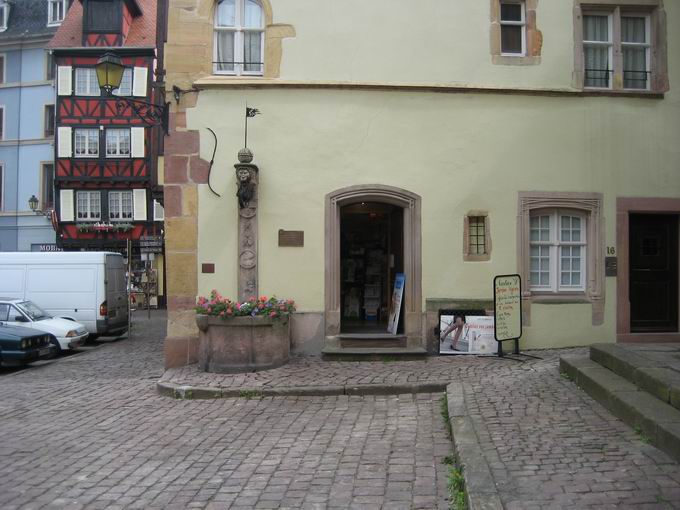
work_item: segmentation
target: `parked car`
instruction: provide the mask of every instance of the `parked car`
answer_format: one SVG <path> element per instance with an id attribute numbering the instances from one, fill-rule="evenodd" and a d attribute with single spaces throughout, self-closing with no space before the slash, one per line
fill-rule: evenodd
<path id="1" fill-rule="evenodd" d="M 57 353 L 63 350 L 74 349 L 84 344 L 89 334 L 84 325 L 70 320 L 53 317 L 30 300 L 4 298 L 0 297 L 0 321 L 12 326 L 22 326 L 40 331 L 51 335 L 51 342 L 56 348 Z"/>
<path id="2" fill-rule="evenodd" d="M 23 365 L 35 361 L 52 357 L 56 351 L 56 347 L 51 344 L 51 335 L 39 331 L 24 327 L 11 326 L 0 321 L 0 365 L 10 366 Z"/>

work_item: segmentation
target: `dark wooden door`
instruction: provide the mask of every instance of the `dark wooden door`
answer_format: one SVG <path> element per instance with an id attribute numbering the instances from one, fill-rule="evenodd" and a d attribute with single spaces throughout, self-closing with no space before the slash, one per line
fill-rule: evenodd
<path id="1" fill-rule="evenodd" d="M 669 332 L 678 330 L 678 215 L 644 214 L 630 214 L 630 286 L 631 332 Z"/>

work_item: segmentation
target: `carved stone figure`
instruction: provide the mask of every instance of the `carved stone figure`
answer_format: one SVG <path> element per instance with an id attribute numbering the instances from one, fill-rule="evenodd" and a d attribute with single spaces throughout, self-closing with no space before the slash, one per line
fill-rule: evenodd
<path id="1" fill-rule="evenodd" d="M 251 170 L 246 167 L 241 167 L 237 169 L 238 189 L 236 195 L 238 198 L 239 204 L 239 208 L 242 209 L 246 208 L 255 195 L 256 189 L 256 183 L 254 182 Z"/>

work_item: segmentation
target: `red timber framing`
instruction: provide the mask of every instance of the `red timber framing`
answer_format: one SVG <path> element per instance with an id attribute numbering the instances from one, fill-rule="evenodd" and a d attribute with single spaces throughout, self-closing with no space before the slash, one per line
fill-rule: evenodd
<path id="1" fill-rule="evenodd" d="M 159 235 L 162 223 L 154 222 L 154 199 L 162 203 L 162 191 L 157 190 L 157 161 L 161 146 L 160 127 L 149 125 L 118 97 L 76 95 L 76 69 L 94 67 L 103 53 L 110 49 L 75 48 L 55 50 L 56 67 L 69 67 L 72 71 L 70 94 L 58 94 L 56 101 L 56 129 L 69 127 L 71 135 L 69 157 L 60 157 L 59 140 L 55 144 L 55 162 L 56 208 L 59 213 L 58 242 L 62 247 L 72 249 L 86 249 L 90 247 L 125 246 L 126 239 L 139 240 L 141 236 Z M 120 57 L 123 65 L 133 70 L 133 83 L 138 77 L 137 68 L 146 68 L 146 96 L 128 96 L 154 103 L 157 89 L 153 85 L 155 54 L 153 48 L 120 48 L 122 34 L 88 34 L 88 38 L 98 37 L 97 41 L 88 39 L 88 46 L 106 45 Z M 100 191 L 101 220 L 88 225 L 74 214 L 72 222 L 61 218 L 61 190 L 72 190 L 73 208 L 79 191 Z M 109 215 L 109 194 L 113 191 L 146 189 L 144 219 L 124 221 L 111 219 Z M 107 157 L 106 132 L 112 128 L 143 128 L 144 150 L 135 155 L 131 133 L 128 157 Z M 98 130 L 98 157 L 76 156 L 75 132 L 81 128 Z M 134 84 L 130 92 L 134 94 Z"/>

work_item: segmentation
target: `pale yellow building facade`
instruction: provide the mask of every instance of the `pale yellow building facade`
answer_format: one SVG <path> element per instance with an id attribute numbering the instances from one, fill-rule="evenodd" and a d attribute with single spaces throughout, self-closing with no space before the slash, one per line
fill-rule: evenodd
<path id="1" fill-rule="evenodd" d="M 438 352 L 439 310 L 493 309 L 493 276 L 517 273 L 523 278 L 524 348 L 546 348 L 632 340 L 678 341 L 678 216 L 680 212 L 680 95 L 674 87 L 680 79 L 680 4 L 673 1 L 430 0 L 419 2 L 386 0 L 170 0 L 166 63 L 168 96 L 177 87 L 165 157 L 165 205 L 167 280 L 169 316 L 165 363 L 171 367 L 195 360 L 197 330 L 192 309 L 196 298 L 217 288 L 223 295 L 237 297 L 239 275 L 238 206 L 234 165 L 244 144 L 245 104 L 262 112 L 248 121 L 248 144 L 258 168 L 258 293 L 296 299 L 299 311 L 292 322 L 293 348 L 307 352 L 361 352 L 356 334 L 376 332 L 390 312 L 390 294 L 396 272 L 405 274 L 406 281 L 399 333 L 403 352 Z M 303 247 L 280 246 L 279 231 L 303 232 Z M 380 301 L 368 305 L 372 283 Z M 644 303 L 666 292 L 653 309 Z M 645 264 L 651 265 L 656 280 L 647 278 Z"/>

